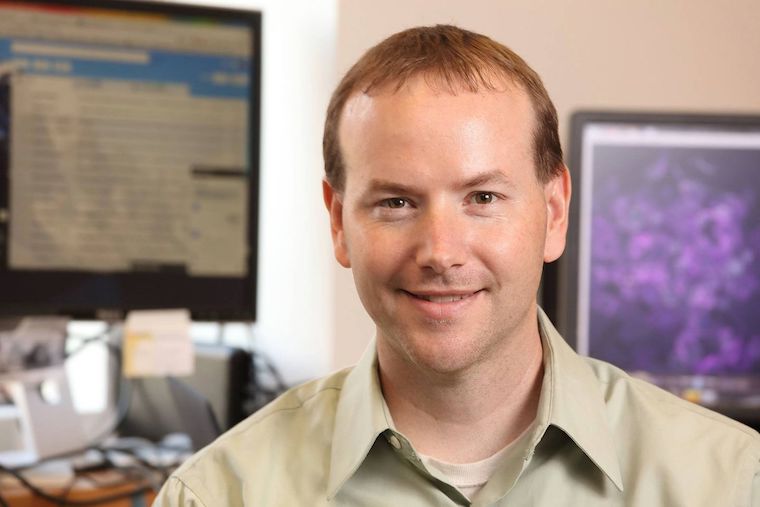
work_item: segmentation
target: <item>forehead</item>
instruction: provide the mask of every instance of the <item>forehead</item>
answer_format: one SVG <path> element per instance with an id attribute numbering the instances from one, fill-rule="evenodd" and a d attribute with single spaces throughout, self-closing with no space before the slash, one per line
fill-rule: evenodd
<path id="1" fill-rule="evenodd" d="M 374 169 L 380 164 L 385 172 L 402 165 L 408 172 L 436 164 L 445 165 L 457 164 L 466 168 L 471 167 L 489 171 L 495 166 L 523 164 L 527 158 L 532 160 L 532 141 L 535 120 L 531 102 L 527 94 L 517 85 L 504 86 L 497 90 L 483 90 L 478 92 L 442 90 L 431 86 L 425 79 L 416 79 L 397 89 L 387 87 L 369 94 L 357 92 L 350 97 L 342 113 L 339 129 L 339 137 L 346 170 L 346 182 L 367 166 Z"/>
<path id="2" fill-rule="evenodd" d="M 527 118 L 533 116 L 532 105 L 528 95 L 521 86 L 513 81 L 502 78 L 494 84 L 483 85 L 476 91 L 470 90 L 464 85 L 449 84 L 438 79 L 420 75 L 406 81 L 401 85 L 390 83 L 374 88 L 369 92 L 357 90 L 350 95 L 341 113 L 341 125 L 352 119 L 367 119 L 373 115 L 378 116 L 386 111 L 392 111 L 395 116 L 401 111 L 420 116 L 436 117 L 436 109 L 445 108 L 451 113 L 458 113 L 460 117 L 474 106 L 485 104 L 490 108 L 494 107 L 499 110 L 498 115 L 508 111 L 513 115 L 519 114 Z"/>

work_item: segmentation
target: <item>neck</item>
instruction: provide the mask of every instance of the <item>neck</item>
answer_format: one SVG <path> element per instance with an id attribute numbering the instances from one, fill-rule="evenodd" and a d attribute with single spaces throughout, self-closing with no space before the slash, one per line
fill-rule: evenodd
<path id="1" fill-rule="evenodd" d="M 381 386 L 396 428 L 410 440 L 418 452 L 451 463 L 471 463 L 489 457 L 516 439 L 535 420 L 543 376 L 542 349 L 539 333 L 534 319 L 532 327 L 512 340 L 504 340 L 498 349 L 490 352 L 485 360 L 464 371 L 451 373 L 434 372 L 421 368 L 393 351 L 382 339 L 378 338 L 378 357 Z"/>

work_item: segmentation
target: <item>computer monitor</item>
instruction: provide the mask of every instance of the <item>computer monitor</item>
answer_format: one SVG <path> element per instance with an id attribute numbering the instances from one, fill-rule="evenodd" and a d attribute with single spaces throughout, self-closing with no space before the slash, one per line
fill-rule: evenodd
<path id="1" fill-rule="evenodd" d="M 62 314 L 84 318 L 107 316 L 118 318 L 131 309 L 188 308 L 196 319 L 254 321 L 256 305 L 261 43 L 261 15 L 257 12 L 181 5 L 167 2 L 44 0 L 0 3 L 0 315 Z"/>
<path id="2" fill-rule="evenodd" d="M 760 404 L 760 180 L 760 117 L 598 112 L 581 112 L 572 116 L 570 166 L 574 186 L 568 247 L 558 267 L 549 268 L 544 299 L 565 337 L 580 353 L 605 360 L 689 399 L 746 418 L 755 418 Z"/>

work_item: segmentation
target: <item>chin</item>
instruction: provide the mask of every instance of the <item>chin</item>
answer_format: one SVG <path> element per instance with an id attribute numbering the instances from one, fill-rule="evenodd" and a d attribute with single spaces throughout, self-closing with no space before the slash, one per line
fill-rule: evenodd
<path id="1" fill-rule="evenodd" d="M 453 336 L 429 335 L 423 337 L 419 336 L 402 344 L 406 356 L 418 368 L 439 374 L 452 374 L 463 371 L 480 362 L 484 354 L 482 344 L 476 342 L 475 337 L 462 338 L 460 333 Z"/>

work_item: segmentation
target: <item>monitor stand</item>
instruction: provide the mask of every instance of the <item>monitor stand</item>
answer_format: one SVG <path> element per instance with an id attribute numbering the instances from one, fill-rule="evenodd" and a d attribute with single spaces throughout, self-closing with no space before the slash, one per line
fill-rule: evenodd
<path id="1" fill-rule="evenodd" d="M 80 415 L 75 410 L 62 357 L 60 361 L 52 360 L 46 365 L 41 361 L 34 362 L 26 361 L 23 368 L 8 368 L 9 360 L 4 364 L 5 369 L 0 370 L 0 391 L 5 399 L 0 406 L 0 464 L 10 467 L 29 465 L 39 460 L 86 447 L 87 443 Z M 23 344 L 23 350 L 29 350 L 29 342 L 52 344 L 60 337 L 61 343 L 65 340 L 67 319 L 56 317 L 28 317 L 15 321 L 7 320 L 0 322 L 0 345 L 8 349 L 13 345 Z M 51 345 L 50 350 L 58 348 Z"/>
<path id="2" fill-rule="evenodd" d="M 82 425 L 81 417 L 74 408 L 64 367 L 59 366 L 50 368 L 20 373 L 0 378 L 0 385 L 11 400 L 0 413 L 0 425 L 7 427 L 10 431 L 0 432 L 10 436 L 0 449 L 0 464 L 12 467 L 26 465 L 73 450 L 84 448 L 87 444 Z"/>

